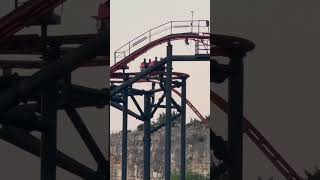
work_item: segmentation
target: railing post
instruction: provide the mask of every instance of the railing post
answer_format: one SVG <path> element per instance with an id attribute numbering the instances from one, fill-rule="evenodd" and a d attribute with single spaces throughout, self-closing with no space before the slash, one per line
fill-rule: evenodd
<path id="1" fill-rule="evenodd" d="M 14 4 L 15 3 L 14 5 L 16 9 L 18 6 L 18 0 L 15 0 Z"/>
<path id="2" fill-rule="evenodd" d="M 130 50 L 131 46 L 130 43 L 131 45 L 130 41 L 128 44 L 129 48 L 129 53 L 130 55 Z"/>
<path id="3" fill-rule="evenodd" d="M 173 32 L 173 23 L 174 22 L 170 21 L 170 36 Z"/>
<path id="4" fill-rule="evenodd" d="M 149 30 L 149 44 L 151 41 L 151 30 Z"/>

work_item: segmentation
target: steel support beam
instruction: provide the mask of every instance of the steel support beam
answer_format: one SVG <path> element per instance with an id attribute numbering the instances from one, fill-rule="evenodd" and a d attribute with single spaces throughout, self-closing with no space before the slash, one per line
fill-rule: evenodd
<path id="1" fill-rule="evenodd" d="M 161 106 L 161 104 L 163 101 L 165 97 L 165 92 L 159 99 L 157 103 L 158 104 L 155 104 L 151 114 L 152 114 L 152 117 L 154 115 L 157 110 L 158 110 L 159 106 Z"/>
<path id="2" fill-rule="evenodd" d="M 166 58 L 162 59 L 164 60 L 158 61 L 158 63 L 153 66 L 149 67 L 145 69 L 140 73 L 134 77 L 121 84 L 121 85 L 117 87 L 112 90 L 111 91 L 110 95 L 111 97 L 118 93 L 124 89 L 130 86 L 134 83 L 138 81 L 146 76 L 157 69 L 158 68 L 166 64 L 167 63 L 167 59 Z"/>
<path id="3" fill-rule="evenodd" d="M 181 159 L 180 170 L 180 174 L 181 180 L 185 180 L 186 170 L 186 103 L 186 78 L 183 78 L 182 80 L 181 93 L 181 112 L 180 110 L 181 118 Z"/>
<path id="4" fill-rule="evenodd" d="M 0 94 L 0 113 L 4 113 L 8 111 L 12 107 L 18 104 L 21 100 L 30 96 L 33 92 L 38 90 L 49 82 L 53 82 L 53 81 L 61 78 L 67 74 L 71 72 L 80 66 L 87 61 L 94 58 L 98 53 L 108 48 L 106 43 L 110 34 L 104 33 L 100 33 L 97 37 L 88 41 L 78 48 L 72 51 L 68 54 L 63 57 L 61 61 L 54 62 L 35 73 L 29 78 L 22 81 L 16 86 L 9 89 L 5 92 Z"/>
<path id="5" fill-rule="evenodd" d="M 230 62 L 231 72 L 228 83 L 229 83 L 228 92 L 229 109 L 228 116 L 228 139 L 229 147 L 228 145 L 229 150 L 228 150 L 230 157 L 229 171 L 230 179 L 235 180 L 242 180 L 243 176 L 243 126 L 243 59 L 244 55 L 243 52 L 236 50 L 232 50 L 230 58 Z"/>
<path id="6" fill-rule="evenodd" d="M 37 138 L 31 135 L 20 129 L 13 128 L 9 128 L 5 127 L 7 128 L 1 128 L 0 131 L 0 138 L 22 149 L 27 152 L 39 157 L 40 155 L 40 147 L 41 141 Z M 63 153 L 57 150 L 56 152 L 57 154 L 57 158 L 56 165 L 67 171 L 80 177 L 84 179 L 105 180 L 106 178 L 88 167 L 70 157 Z"/>
<path id="7" fill-rule="evenodd" d="M 128 115 L 129 115 L 139 120 L 143 121 L 143 118 L 137 114 L 132 111 L 128 109 Z M 111 102 L 110 105 L 115 108 L 122 111 L 123 107 L 123 106 L 117 103 L 113 102 Z"/>
<path id="8" fill-rule="evenodd" d="M 172 120 L 171 113 L 171 109 L 172 111 L 171 105 L 172 95 L 171 91 L 172 89 L 171 85 L 172 81 L 172 58 L 171 60 L 172 52 L 172 44 L 169 42 L 167 46 L 167 56 L 166 73 L 165 86 L 166 106 L 166 117 L 165 136 L 165 180 L 170 180 L 171 178 L 171 118 Z"/>
<path id="9" fill-rule="evenodd" d="M 56 84 L 54 81 L 51 85 L 46 86 L 42 92 L 41 97 L 41 109 L 42 121 L 45 121 L 47 124 L 46 130 L 42 132 L 41 137 L 41 180 L 56 180 L 56 162 L 57 140 L 57 89 Z"/>
<path id="10" fill-rule="evenodd" d="M 46 129 L 42 132 L 41 137 L 41 150 L 40 154 L 41 158 L 41 180 L 56 180 L 56 162 L 57 140 L 57 84 L 55 80 L 49 84 L 45 85 L 40 94 L 41 98 L 40 103 L 41 101 L 41 115 L 42 121 L 46 121 L 47 125 Z M 46 41 L 47 35 L 47 24 L 41 24 L 41 35 L 42 53 L 42 57 L 46 60 L 48 60 L 47 53 Z"/>
<path id="11" fill-rule="evenodd" d="M 106 175 L 107 162 L 104 156 L 104 155 L 97 144 L 86 126 L 82 120 L 79 114 L 74 107 L 73 107 L 69 105 L 65 106 L 65 110 L 67 114 L 71 120 L 73 124 L 76 129 L 87 147 L 91 154 L 94 158 L 98 165 L 98 169 L 102 171 L 100 172 L 105 175 Z"/>
<path id="12" fill-rule="evenodd" d="M 122 180 L 127 180 L 127 157 L 128 153 L 127 151 L 128 145 L 127 147 L 128 139 L 128 134 L 127 136 L 128 128 L 128 88 L 124 88 L 122 92 L 123 98 L 123 103 L 122 110 L 123 114 L 122 137 Z M 125 82 L 125 79 L 124 80 Z"/>
<path id="13" fill-rule="evenodd" d="M 198 61 L 196 62 L 203 61 L 210 61 L 210 55 L 204 54 L 202 55 L 176 55 L 172 56 L 172 61 Z"/>
<path id="14" fill-rule="evenodd" d="M 144 145 L 144 180 L 150 180 L 150 162 L 151 144 L 151 131 L 150 133 L 151 125 L 151 94 L 147 93 L 144 96 L 144 114 L 145 118 L 144 123 L 144 135 L 143 139 Z"/>
<path id="15" fill-rule="evenodd" d="M 146 118 L 143 111 L 140 106 L 138 102 L 135 98 L 135 97 L 131 95 L 132 96 L 130 96 L 132 100 L 137 108 L 142 117 L 143 117 L 144 121 L 145 121 Z"/>

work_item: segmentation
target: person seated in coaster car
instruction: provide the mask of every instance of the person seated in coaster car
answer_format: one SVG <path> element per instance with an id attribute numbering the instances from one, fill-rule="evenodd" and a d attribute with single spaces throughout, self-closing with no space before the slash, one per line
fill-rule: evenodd
<path id="1" fill-rule="evenodd" d="M 150 58 L 148 63 L 147 63 L 145 58 L 144 61 L 141 63 L 140 68 L 141 71 L 148 67 L 151 67 L 155 65 L 159 62 L 158 59 L 158 57 L 155 57 L 155 59 L 153 62 Z M 165 71 L 165 65 L 162 66 L 157 68 L 156 67 L 155 71 Z M 160 58 L 160 62 L 162 59 L 163 58 Z"/>
<path id="2" fill-rule="evenodd" d="M 158 57 L 155 57 L 155 60 L 150 63 L 150 66 L 152 66 L 156 65 L 159 61 L 158 62 Z M 157 68 L 156 67 L 156 71 L 165 71 L 165 65 L 162 66 Z M 163 58 L 160 58 L 160 62 L 162 59 Z"/>
<path id="3" fill-rule="evenodd" d="M 141 63 L 140 67 L 140 71 L 143 71 L 146 67 L 147 69 L 148 63 L 146 62 L 146 58 L 143 59 L 145 60 Z"/>

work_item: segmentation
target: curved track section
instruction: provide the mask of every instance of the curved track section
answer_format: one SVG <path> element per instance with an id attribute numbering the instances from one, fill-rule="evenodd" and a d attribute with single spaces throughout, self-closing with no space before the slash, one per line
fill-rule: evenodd
<path id="1" fill-rule="evenodd" d="M 197 39 L 199 40 L 204 39 L 208 39 L 211 37 L 207 35 L 201 35 L 193 33 L 184 33 L 182 34 L 174 34 L 163 37 L 152 42 L 146 45 L 141 48 L 130 54 L 126 57 L 112 66 L 110 70 L 110 72 L 111 74 L 116 72 L 116 71 L 121 69 L 128 64 L 133 61 L 138 57 L 149 50 L 164 43 L 177 40 L 193 39 Z"/>

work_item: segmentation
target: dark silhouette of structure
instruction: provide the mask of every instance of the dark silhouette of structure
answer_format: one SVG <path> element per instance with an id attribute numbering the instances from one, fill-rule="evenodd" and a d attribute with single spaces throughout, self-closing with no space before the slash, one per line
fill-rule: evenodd
<path id="1" fill-rule="evenodd" d="M 166 127 L 165 158 L 165 179 L 170 180 L 171 124 L 177 117 L 181 117 L 181 178 L 185 179 L 185 119 L 186 105 L 192 108 L 202 121 L 208 122 L 186 98 L 186 81 L 189 75 L 172 71 L 172 61 L 212 61 L 212 82 L 221 83 L 228 79 L 229 87 L 228 103 L 215 93 L 211 91 L 211 101 L 229 115 L 228 142 L 211 132 L 212 147 L 217 158 L 224 161 L 213 174 L 219 176 L 219 174 L 227 171 L 232 180 L 242 180 L 242 137 L 244 132 L 251 139 L 288 180 L 300 180 L 299 176 L 266 139 L 243 115 L 243 59 L 248 51 L 254 49 L 254 44 L 247 40 L 229 36 L 209 34 L 209 21 L 204 20 L 182 21 L 171 21 L 146 32 L 126 44 L 114 53 L 115 63 L 110 70 L 112 88 L 96 89 L 71 83 L 72 71 L 80 67 L 109 66 L 110 31 L 109 16 L 110 1 L 101 4 L 97 18 L 98 34 L 48 36 L 47 31 L 48 25 L 60 23 L 60 17 L 54 13 L 54 9 L 67 0 L 31 0 L 23 2 L 15 0 L 15 9 L 0 19 L 0 54 L 28 54 L 41 55 L 40 59 L 30 61 L 10 60 L 0 60 L 0 66 L 3 71 L 0 81 L 0 113 L 1 119 L 0 138 L 32 154 L 41 158 L 41 180 L 56 180 L 56 165 L 82 178 L 99 180 L 109 179 L 109 163 L 97 145 L 78 113 L 76 108 L 85 107 L 93 107 L 102 108 L 109 104 L 123 112 L 122 166 L 122 178 L 126 180 L 127 156 L 127 117 L 130 115 L 144 122 L 144 179 L 150 179 L 150 148 L 151 142 L 150 135 L 162 127 Z M 97 163 L 98 168 L 94 170 L 72 158 L 57 149 L 57 110 L 64 110 L 67 114 Z M 127 72 L 128 65 L 144 53 L 162 43 L 167 43 L 167 56 L 153 65 L 144 69 L 140 72 Z M 173 55 L 171 42 L 177 40 L 184 40 L 188 45 L 190 40 L 195 42 L 195 54 L 191 56 Z M 160 108 L 166 108 L 166 122 L 152 130 L 150 125 L 152 116 Z M 14 35 L 26 26 L 41 26 L 41 34 Z M 38 69 L 37 73 L 27 76 L 22 76 L 12 71 L 14 69 Z M 229 65 L 222 65 L 209 57 L 223 56 L 230 59 Z M 151 83 L 152 87 L 147 90 L 133 88 L 135 83 Z M 129 98 L 133 101 L 140 114 L 136 114 L 128 108 Z M 144 96 L 143 110 L 134 96 Z M 172 97 L 172 91 L 181 97 L 181 103 L 176 102 Z M 41 139 L 30 135 L 31 130 L 41 132 Z M 61 46 L 70 44 L 82 45 L 77 48 L 66 48 Z M 184 33 L 176 33 L 175 29 L 187 28 Z M 155 93 L 163 93 L 157 102 Z M 172 115 L 173 108 L 179 112 L 176 117 Z M 154 39 L 155 36 L 165 32 L 164 36 Z M 157 70 L 165 66 L 165 71 Z M 165 98 L 166 104 L 161 104 Z M 174 88 L 181 88 L 180 92 Z"/>
<path id="2" fill-rule="evenodd" d="M 217 158 L 223 161 L 223 163 L 219 164 L 216 168 L 211 170 L 212 178 L 216 178 L 227 172 L 229 179 L 236 180 L 242 180 L 243 148 L 243 133 L 246 133 L 248 136 L 282 174 L 287 180 L 300 180 L 301 178 L 259 131 L 243 116 L 243 59 L 248 51 L 253 50 L 255 46 L 252 42 L 241 38 L 215 34 L 211 36 L 211 72 L 211 82 L 219 84 L 228 79 L 228 102 L 227 102 L 217 94 L 211 90 L 211 101 L 226 113 L 228 114 L 228 141 L 223 140 L 222 137 L 218 136 L 211 130 L 211 148 Z M 230 60 L 228 64 L 219 64 L 214 58 L 216 57 L 226 57 Z"/>
<path id="3" fill-rule="evenodd" d="M 56 165 L 84 179 L 99 179 L 104 180 L 109 179 L 109 163 L 96 143 L 77 111 L 78 107 L 93 107 L 102 108 L 109 104 L 109 89 L 96 89 L 71 83 L 72 71 L 80 67 L 109 66 L 109 1 L 102 4 L 104 13 L 96 19 L 105 25 L 100 27 L 97 34 L 77 35 L 48 36 L 47 31 L 48 25 L 60 24 L 60 17 L 54 13 L 54 9 L 66 0 L 37 0 L 21 1 L 15 0 L 15 9 L 0 19 L 0 54 L 26 54 L 41 55 L 40 59 L 30 61 L 10 60 L 1 60 L 0 65 L 3 71 L 0 81 L 1 86 L 0 101 L 0 109 L 1 121 L 0 138 L 32 154 L 41 158 L 41 180 L 56 180 Z M 67 114 L 98 165 L 96 170 L 90 168 L 65 154 L 57 149 L 57 110 L 64 110 Z M 41 26 L 41 35 L 34 34 L 26 35 L 15 35 L 15 33 L 28 26 Z M 35 73 L 29 76 L 22 76 L 12 71 L 14 69 L 40 69 Z M 40 140 L 29 133 L 36 130 L 42 134 Z M 62 48 L 67 44 L 82 45 L 76 48 Z"/>

